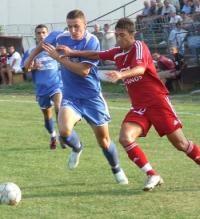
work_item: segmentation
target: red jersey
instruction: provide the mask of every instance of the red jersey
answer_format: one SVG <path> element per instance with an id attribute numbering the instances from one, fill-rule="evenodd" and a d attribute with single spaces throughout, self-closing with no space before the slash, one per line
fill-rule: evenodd
<path id="1" fill-rule="evenodd" d="M 7 54 L 3 54 L 5 55 L 0 55 L 0 62 L 2 65 L 6 65 L 7 63 Z"/>
<path id="2" fill-rule="evenodd" d="M 174 61 L 162 55 L 160 55 L 157 61 L 158 67 L 162 70 L 175 70 L 176 66 L 174 62 L 172 62 Z"/>
<path id="3" fill-rule="evenodd" d="M 125 52 L 118 47 L 111 49 L 106 51 L 100 52 L 99 57 L 103 60 L 109 60 L 114 61 L 119 71 L 123 71 L 128 70 L 137 66 L 141 66 L 145 68 L 144 74 L 124 79 L 124 84 L 126 85 L 133 107 L 140 107 L 149 106 L 155 104 L 159 102 L 162 95 L 167 95 L 168 91 L 167 89 L 159 78 L 156 71 L 150 52 L 147 46 L 144 42 L 138 40 L 133 43 L 132 47 L 129 51 Z"/>

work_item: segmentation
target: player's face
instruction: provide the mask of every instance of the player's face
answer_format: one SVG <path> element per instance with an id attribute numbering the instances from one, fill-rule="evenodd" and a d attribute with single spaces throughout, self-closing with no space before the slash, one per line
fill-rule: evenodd
<path id="1" fill-rule="evenodd" d="M 68 29 L 71 35 L 72 39 L 79 40 L 81 40 L 84 36 L 86 28 L 86 23 L 84 19 L 77 18 L 75 19 L 67 19 L 67 23 Z"/>
<path id="2" fill-rule="evenodd" d="M 130 49 L 132 47 L 133 43 L 135 40 L 134 35 L 133 33 L 129 33 L 128 31 L 124 29 L 116 28 L 115 33 L 117 44 L 120 48 L 126 51 Z"/>
<path id="3" fill-rule="evenodd" d="M 35 32 L 36 42 L 38 43 L 44 40 L 45 36 L 46 38 L 48 34 L 48 30 L 45 28 L 37 28 Z"/>

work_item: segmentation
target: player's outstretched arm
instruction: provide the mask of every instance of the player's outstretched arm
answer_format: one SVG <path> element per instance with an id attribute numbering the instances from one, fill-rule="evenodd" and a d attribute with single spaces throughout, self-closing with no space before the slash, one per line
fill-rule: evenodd
<path id="1" fill-rule="evenodd" d="M 135 67 L 131 69 L 120 72 L 118 71 L 111 71 L 106 73 L 107 76 L 109 80 L 113 83 L 115 83 L 119 80 L 124 80 L 124 79 L 140 75 L 143 75 L 145 71 L 145 68 L 141 66 L 136 66 L 138 67 Z"/>
<path id="2" fill-rule="evenodd" d="M 90 50 L 78 51 L 80 50 L 73 50 L 68 47 L 63 45 L 60 45 L 56 47 L 56 50 L 60 52 L 66 56 L 77 57 L 81 57 L 91 59 L 95 59 L 99 60 L 100 59 L 99 54 L 99 52 Z"/>
<path id="3" fill-rule="evenodd" d="M 24 64 L 24 68 L 26 72 L 27 71 L 28 72 L 31 67 L 32 67 L 34 58 L 41 52 L 43 51 L 42 44 L 39 44 L 30 54 L 28 58 L 26 60 Z"/>
<path id="4" fill-rule="evenodd" d="M 73 62 L 68 59 L 65 54 L 63 56 L 63 52 L 61 52 L 62 50 L 59 50 L 60 52 L 58 52 L 55 47 L 47 43 L 44 43 L 42 46 L 43 49 L 48 52 L 49 56 L 50 56 L 57 61 L 63 65 L 68 69 L 74 73 L 79 75 L 85 77 L 89 74 L 91 66 L 92 65 L 88 63 L 74 62 Z"/>

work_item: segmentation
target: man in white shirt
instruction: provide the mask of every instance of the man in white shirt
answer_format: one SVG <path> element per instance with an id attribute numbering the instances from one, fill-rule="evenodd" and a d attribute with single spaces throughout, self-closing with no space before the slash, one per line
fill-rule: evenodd
<path id="1" fill-rule="evenodd" d="M 10 67 L 12 72 L 17 73 L 23 72 L 22 71 L 22 70 L 20 66 L 21 62 L 21 56 L 16 50 L 15 52 L 15 47 L 13 46 L 9 46 L 8 49 L 9 56 L 8 59 L 8 63 Z"/>
<path id="2" fill-rule="evenodd" d="M 170 49 L 175 48 L 179 51 L 179 54 L 184 55 L 184 41 L 187 35 L 188 31 L 182 28 L 182 24 L 181 22 L 177 22 L 176 24 L 176 28 L 171 31 L 169 35 L 169 38 L 168 38 Z"/>
<path id="3" fill-rule="evenodd" d="M 163 15 L 169 15 L 174 12 L 176 12 L 176 9 L 174 5 L 170 4 L 169 0 L 165 0 L 164 3 L 164 5 L 162 9 L 161 15 L 165 16 Z"/>

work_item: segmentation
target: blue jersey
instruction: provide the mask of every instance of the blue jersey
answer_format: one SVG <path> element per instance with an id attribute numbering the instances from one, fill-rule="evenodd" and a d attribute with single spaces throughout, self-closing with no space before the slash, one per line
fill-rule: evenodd
<path id="1" fill-rule="evenodd" d="M 98 61 L 85 58 L 75 57 L 70 57 L 70 60 L 74 62 L 88 63 L 92 65 L 89 74 L 85 77 L 83 77 L 74 73 L 68 69 L 61 65 L 61 71 L 63 83 L 63 94 L 64 98 L 71 97 L 83 99 L 86 99 L 98 96 L 98 95 L 101 91 L 100 81 L 98 76 L 97 73 L 97 67 Z M 99 51 L 100 48 L 98 39 L 92 34 L 87 31 L 86 31 L 84 36 L 82 40 L 76 40 L 72 39 L 69 32 L 67 31 L 64 32 L 60 34 L 57 32 L 52 32 L 45 40 L 45 42 L 49 43 L 55 46 L 58 45 L 65 45 L 72 49 L 77 50 L 90 50 Z"/>
<path id="2" fill-rule="evenodd" d="M 62 83 L 61 76 L 57 61 L 56 61 L 49 56 L 47 52 L 44 51 L 40 53 L 35 57 L 34 61 L 37 62 L 41 63 L 41 65 L 40 69 L 34 70 L 32 72 L 32 78 L 35 85 L 35 88 L 36 96 L 43 96 L 47 95 L 51 93 L 55 90 L 59 88 L 62 88 Z M 30 54 L 34 48 L 29 48 L 31 49 L 27 50 L 22 58 L 21 66 L 23 67 L 25 61 Z"/>

